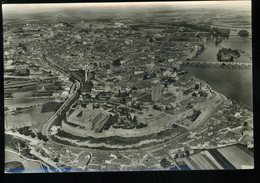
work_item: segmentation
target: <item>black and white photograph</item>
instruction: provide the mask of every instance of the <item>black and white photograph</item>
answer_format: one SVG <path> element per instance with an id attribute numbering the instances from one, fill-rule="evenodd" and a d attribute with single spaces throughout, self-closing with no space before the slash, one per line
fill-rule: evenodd
<path id="1" fill-rule="evenodd" d="M 32 173 L 152 171 L 221 170 L 254 169 L 253 99 L 251 1 L 194 1 L 168 2 L 120 2 L 86 3 L 46 3 L 2 4 L 3 30 L 3 53 L 4 105 L 5 173 Z"/>

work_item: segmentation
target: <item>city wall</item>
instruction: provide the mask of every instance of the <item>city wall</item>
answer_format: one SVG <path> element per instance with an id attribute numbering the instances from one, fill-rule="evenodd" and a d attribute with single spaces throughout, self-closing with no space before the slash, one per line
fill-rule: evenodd
<path id="1" fill-rule="evenodd" d="M 62 130 L 73 135 L 83 137 L 103 138 L 106 137 L 114 137 L 116 136 L 129 138 L 127 137 L 140 137 L 152 134 L 158 133 L 165 130 L 170 129 L 171 125 L 170 127 L 169 125 L 167 129 L 164 125 L 161 125 L 161 127 L 155 128 L 151 128 L 133 129 L 110 129 L 101 133 L 95 133 L 93 130 L 81 129 L 77 127 L 71 125 L 63 121 L 62 122 Z"/>

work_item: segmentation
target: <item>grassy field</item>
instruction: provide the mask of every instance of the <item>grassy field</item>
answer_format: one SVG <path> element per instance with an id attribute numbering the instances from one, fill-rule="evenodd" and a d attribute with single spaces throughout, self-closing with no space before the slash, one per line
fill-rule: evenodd
<path id="1" fill-rule="evenodd" d="M 19 173 L 17 172 L 18 170 L 22 173 L 39 173 L 43 172 L 43 170 L 40 163 L 26 160 L 19 156 L 15 154 L 8 151 L 5 151 L 5 162 L 11 162 L 13 163 L 5 163 L 5 169 L 12 167 L 12 169 L 11 173 Z M 22 171 L 21 168 L 22 168 L 21 165 L 22 164 L 24 168 Z M 15 163 L 15 165 L 13 162 L 17 162 L 20 164 Z M 14 167 L 15 166 L 17 167 Z"/>

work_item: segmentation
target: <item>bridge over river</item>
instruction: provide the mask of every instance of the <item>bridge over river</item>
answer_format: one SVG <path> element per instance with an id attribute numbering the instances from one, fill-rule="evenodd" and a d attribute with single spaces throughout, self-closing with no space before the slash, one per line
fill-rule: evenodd
<path id="1" fill-rule="evenodd" d="M 182 61 L 178 64 L 185 66 L 193 66 L 202 67 L 219 68 L 236 69 L 251 69 L 252 67 L 252 63 L 248 63 L 234 62 L 217 62 L 201 61 Z"/>

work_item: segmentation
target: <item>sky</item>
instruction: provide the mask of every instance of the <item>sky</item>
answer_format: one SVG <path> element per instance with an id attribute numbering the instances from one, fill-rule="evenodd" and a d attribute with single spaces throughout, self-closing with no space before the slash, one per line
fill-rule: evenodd
<path id="1" fill-rule="evenodd" d="M 212 7 L 217 8 L 217 7 L 221 8 L 226 7 L 224 8 L 237 9 L 251 9 L 251 1 L 198 1 L 192 2 L 139 2 L 107 3 L 67 3 L 53 4 L 55 3 L 49 4 L 3 4 L 3 14 L 29 13 L 32 13 L 46 11 L 54 11 L 64 9 L 84 8 L 88 9 L 89 8 L 94 9 L 92 8 L 99 9 L 120 9 L 137 8 L 156 7 L 156 9 L 165 7 L 188 8 L 210 8 Z"/>

